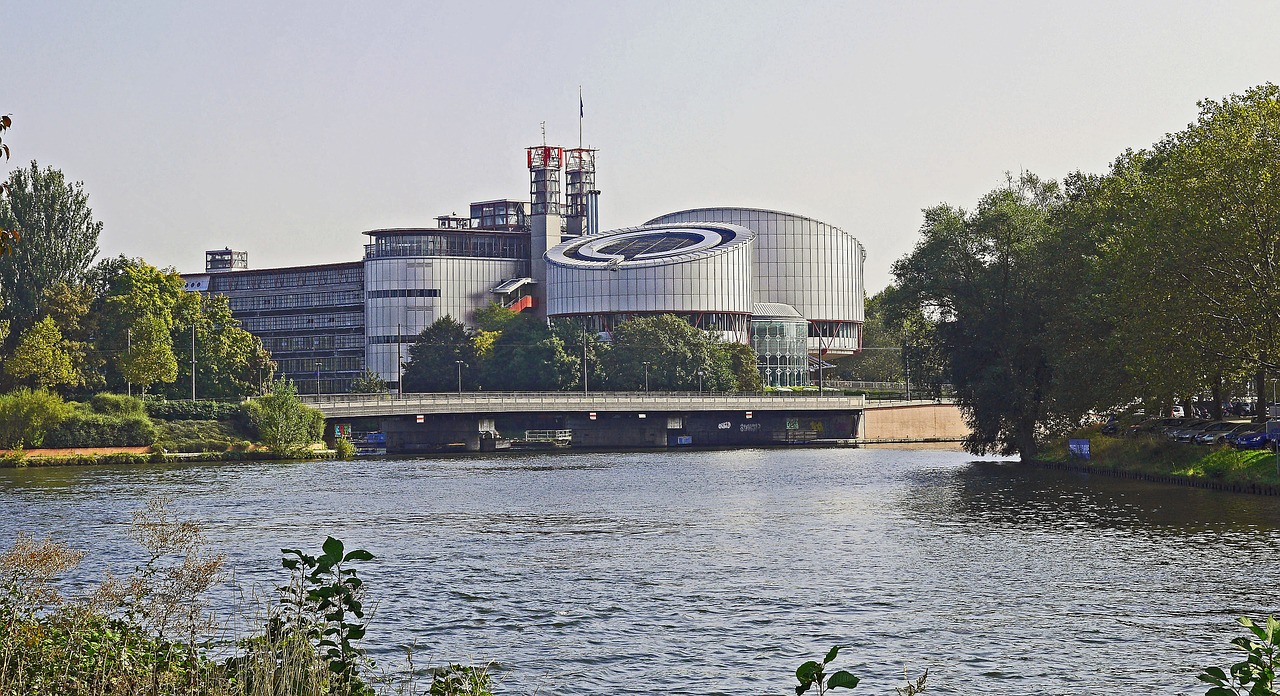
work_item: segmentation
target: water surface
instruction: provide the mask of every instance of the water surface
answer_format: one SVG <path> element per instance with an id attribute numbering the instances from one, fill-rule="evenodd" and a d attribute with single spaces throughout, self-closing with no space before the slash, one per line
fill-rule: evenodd
<path id="1" fill-rule="evenodd" d="M 857 693 L 891 693 L 903 673 L 930 669 L 930 694 L 1203 694 L 1194 677 L 1202 666 L 1227 663 L 1235 616 L 1276 611 L 1276 552 L 1280 538 L 1280 500 L 1034 469 L 948 451 L 868 449 L 784 449 L 732 451 L 468 456 L 340 462 L 210 464 L 0 470 L 0 542 L 7 544 L 17 530 L 53 535 L 89 552 L 78 579 L 132 570 L 142 553 L 127 537 L 129 515 L 153 495 L 167 496 L 181 513 L 205 524 L 212 546 L 227 553 L 239 586 L 265 592 L 281 581 L 280 547 L 315 549 L 330 534 L 378 555 L 362 572 L 379 607 L 368 637 L 383 665 L 397 665 L 404 645 L 416 642 L 417 663 L 498 661 L 501 694 L 791 694 L 794 667 L 837 643 L 849 646 L 837 664 L 865 677 Z M 224 608 L 245 605 L 224 588 L 217 597 Z"/>

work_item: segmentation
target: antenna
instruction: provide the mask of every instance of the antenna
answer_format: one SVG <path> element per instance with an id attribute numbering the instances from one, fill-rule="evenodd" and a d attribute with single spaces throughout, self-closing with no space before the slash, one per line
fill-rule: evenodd
<path id="1" fill-rule="evenodd" d="M 545 121 L 541 122 L 542 143 L 545 147 L 547 143 L 546 138 L 546 132 Z"/>

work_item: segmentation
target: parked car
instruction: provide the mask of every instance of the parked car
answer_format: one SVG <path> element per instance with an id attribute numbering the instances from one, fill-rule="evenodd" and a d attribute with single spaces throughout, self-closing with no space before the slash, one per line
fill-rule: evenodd
<path id="1" fill-rule="evenodd" d="M 1230 440 L 1230 444 L 1237 449 L 1261 449 L 1268 448 L 1271 443 L 1265 429 L 1265 424 L 1253 424 L 1253 428 L 1239 433 L 1232 436 Z"/>
<path id="2" fill-rule="evenodd" d="M 1182 426 L 1165 430 L 1169 438 L 1177 442 L 1191 442 L 1194 437 L 1199 434 L 1206 428 L 1214 424 L 1214 421 L 1202 420 L 1196 420 Z"/>
<path id="3" fill-rule="evenodd" d="M 1227 437 L 1234 433 L 1254 428 L 1253 424 L 1227 421 L 1222 421 L 1204 429 L 1200 434 L 1195 436 L 1193 440 L 1196 444 L 1213 445 L 1225 443 Z"/>
<path id="4" fill-rule="evenodd" d="M 1142 433 L 1146 433 L 1163 434 L 1166 429 L 1172 427 L 1180 427 L 1192 421 L 1191 419 L 1183 418 L 1154 418 L 1129 427 L 1129 435 L 1136 435 Z"/>

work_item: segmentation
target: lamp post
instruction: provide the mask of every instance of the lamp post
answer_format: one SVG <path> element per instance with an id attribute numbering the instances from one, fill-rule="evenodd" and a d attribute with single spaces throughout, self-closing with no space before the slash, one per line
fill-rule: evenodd
<path id="1" fill-rule="evenodd" d="M 652 361 L 643 361 L 644 371 L 644 376 L 645 392 L 649 392 L 649 367 Z"/>
<path id="2" fill-rule="evenodd" d="M 462 368 L 464 365 L 464 361 L 460 360 L 456 360 L 455 363 L 457 367 L 457 385 L 458 393 L 461 394 L 462 392 Z"/>
<path id="3" fill-rule="evenodd" d="M 704 370 L 697 370 L 698 382 L 698 387 L 699 395 L 703 394 L 703 380 Z"/>
<path id="4" fill-rule="evenodd" d="M 320 373 L 323 362 L 318 360 L 315 362 L 316 374 L 316 394 L 318 398 L 321 394 Z"/>

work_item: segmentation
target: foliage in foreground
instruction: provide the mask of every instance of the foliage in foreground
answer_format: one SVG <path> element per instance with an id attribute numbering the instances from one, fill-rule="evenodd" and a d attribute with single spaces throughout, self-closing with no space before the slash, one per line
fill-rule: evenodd
<path id="1" fill-rule="evenodd" d="M 1197 677 L 1202 681 L 1212 685 L 1205 696 L 1278 696 L 1275 687 L 1276 663 L 1280 653 L 1280 622 L 1270 615 L 1261 625 L 1246 617 L 1241 617 L 1238 622 L 1253 635 L 1237 637 L 1230 644 L 1245 652 L 1245 659 L 1230 666 L 1227 670 L 1214 666 L 1206 669 Z"/>
<path id="2" fill-rule="evenodd" d="M 64 599 L 57 591 L 57 580 L 77 567 L 84 555 L 52 540 L 20 534 L 11 548 L 0 556 L 0 694 L 51 694 L 74 696 L 371 696 L 380 693 L 402 696 L 491 696 L 491 682 L 486 669 L 454 665 L 432 670 L 431 683 L 419 689 L 411 674 L 405 679 L 375 678 L 374 666 L 357 644 L 365 633 L 364 585 L 353 564 L 374 559 L 365 549 L 346 550 L 339 540 L 329 537 L 318 556 L 286 549 L 283 565 L 291 573 L 288 583 L 278 589 L 279 601 L 267 609 L 261 633 L 236 641 L 234 655 L 220 658 L 209 651 L 219 632 L 204 600 L 205 592 L 222 577 L 223 556 L 206 552 L 200 526 L 174 517 L 163 501 L 154 501 L 135 515 L 130 536 L 146 550 L 147 561 L 126 578 L 111 577 L 86 596 Z"/>

